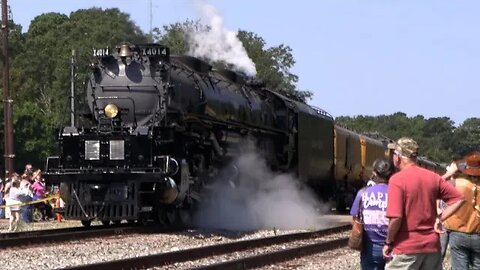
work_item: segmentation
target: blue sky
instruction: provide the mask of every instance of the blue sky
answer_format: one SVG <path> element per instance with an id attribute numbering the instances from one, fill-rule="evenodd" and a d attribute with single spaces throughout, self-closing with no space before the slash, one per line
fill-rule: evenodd
<path id="1" fill-rule="evenodd" d="M 264 38 L 269 46 L 276 46 L 282 43 L 291 47 L 296 63 L 293 72 L 299 76 L 298 88 L 311 90 L 315 95 L 310 104 L 324 109 L 335 117 L 343 116 L 391 114 L 400 111 L 410 116 L 423 115 L 427 118 L 448 116 L 458 125 L 470 117 L 477 117 L 479 101 L 477 90 L 480 85 L 480 36 L 478 30 L 480 23 L 480 1 L 469 0 L 459 1 L 438 0 L 434 1 L 392 0 L 337 0 L 323 1 L 301 0 L 211 0 L 207 2 L 217 8 L 224 19 L 225 26 L 232 30 L 242 29 L 253 32 Z M 57 12 L 68 14 L 82 8 L 98 7 L 107 8 L 115 7 L 128 14 L 147 33 L 150 28 L 150 0 L 44 0 L 40 1 L 22 0 L 9 0 L 14 21 L 23 25 L 25 32 L 32 18 L 47 12 Z M 153 0 L 153 10 L 152 25 L 157 27 L 198 17 L 190 0 Z"/>

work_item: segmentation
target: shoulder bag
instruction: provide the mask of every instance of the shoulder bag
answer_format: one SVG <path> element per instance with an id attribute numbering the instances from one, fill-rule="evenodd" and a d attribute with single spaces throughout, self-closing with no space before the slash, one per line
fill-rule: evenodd
<path id="1" fill-rule="evenodd" d="M 360 197 L 358 205 L 358 213 L 356 217 L 357 218 L 353 218 L 352 225 L 352 230 L 351 230 L 348 242 L 348 246 L 352 249 L 356 250 L 361 251 L 362 247 L 363 234 L 364 232 L 362 209 L 362 198 L 364 190 L 365 189 L 362 189 L 358 192 L 360 192 Z"/>

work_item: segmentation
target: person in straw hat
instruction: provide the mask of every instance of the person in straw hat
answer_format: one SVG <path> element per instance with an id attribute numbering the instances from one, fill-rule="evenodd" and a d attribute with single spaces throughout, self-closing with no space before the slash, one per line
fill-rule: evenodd
<path id="1" fill-rule="evenodd" d="M 383 248 L 383 256 L 387 258 L 386 269 L 442 269 L 442 265 L 439 236 L 435 228 L 454 213 L 463 203 L 463 195 L 439 175 L 417 165 L 418 145 L 416 141 L 410 138 L 404 137 L 387 146 L 393 151 L 393 162 L 398 171 L 390 179 L 387 192 L 388 198 L 386 216 L 389 220 L 386 242 Z M 441 215 L 437 215 L 436 199 L 445 200 L 447 206 Z"/>
<path id="2" fill-rule="evenodd" d="M 465 203 L 449 218 L 445 222 L 445 226 L 449 231 L 449 238 L 452 266 L 452 270 L 461 269 L 480 269 L 480 193 L 479 189 L 480 179 L 480 151 L 475 151 L 466 155 L 463 160 L 458 161 L 450 166 L 461 174 L 455 178 L 454 183 L 456 189 L 462 193 L 465 199 Z"/>

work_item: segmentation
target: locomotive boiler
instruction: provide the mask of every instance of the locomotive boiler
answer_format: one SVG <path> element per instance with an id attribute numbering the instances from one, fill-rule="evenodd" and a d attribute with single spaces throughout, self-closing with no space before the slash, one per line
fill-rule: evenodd
<path id="1" fill-rule="evenodd" d="M 202 188 L 224 168 L 230 166 L 230 178 L 238 172 L 231 160 L 252 144 L 262 155 L 273 170 L 286 171 L 295 171 L 301 181 L 308 182 L 330 178 L 333 166 L 333 119 L 326 112 L 287 98 L 267 89 L 260 84 L 250 82 L 244 77 L 228 69 L 213 70 L 211 65 L 194 57 L 169 55 L 169 48 L 156 44 L 135 45 L 121 44 L 113 50 L 107 48 L 94 50 L 95 61 L 87 88 L 87 102 L 93 118 L 93 124 L 88 126 L 67 126 L 60 129 L 58 135 L 58 155 L 48 158 L 45 178 L 51 183 L 60 183 L 61 198 L 66 202 L 65 217 L 79 220 L 87 227 L 92 220 L 100 220 L 105 223 L 127 220 L 144 220 L 152 217 L 164 223 L 172 223 L 181 211 L 188 208 L 202 197 Z"/>

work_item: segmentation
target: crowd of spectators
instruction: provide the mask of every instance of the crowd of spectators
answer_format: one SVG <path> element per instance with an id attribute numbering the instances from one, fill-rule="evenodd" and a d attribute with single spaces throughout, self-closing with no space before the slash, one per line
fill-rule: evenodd
<path id="1" fill-rule="evenodd" d="M 34 170 L 32 164 L 26 164 L 24 172 L 22 174 L 14 173 L 9 177 L 4 180 L 0 180 L 0 219 L 8 218 L 10 221 L 9 231 L 16 231 L 20 219 L 26 223 L 31 223 L 34 219 L 32 215 L 35 213 L 35 220 L 38 221 L 42 219 L 47 220 L 51 217 L 51 209 L 48 203 L 43 201 L 35 203 L 35 201 L 40 200 L 47 195 L 47 189 L 40 169 Z M 34 201 L 31 205 L 26 203 Z"/>
<path id="2" fill-rule="evenodd" d="M 363 225 L 364 234 L 361 252 L 361 270 L 400 269 L 442 269 L 443 258 L 448 248 L 450 252 L 452 270 L 480 269 L 480 178 L 480 151 L 473 151 L 459 159 L 455 159 L 447 168 L 447 172 L 441 176 L 418 165 L 417 160 L 419 145 L 411 138 L 404 137 L 387 146 L 392 150 L 391 163 L 383 161 L 385 171 L 390 173 L 389 169 L 394 166 L 396 170 L 391 177 L 382 177 L 383 168 L 379 160 L 375 160 L 372 178 L 364 189 L 360 190 L 353 204 L 351 213 L 356 223 L 358 219 Z"/>

